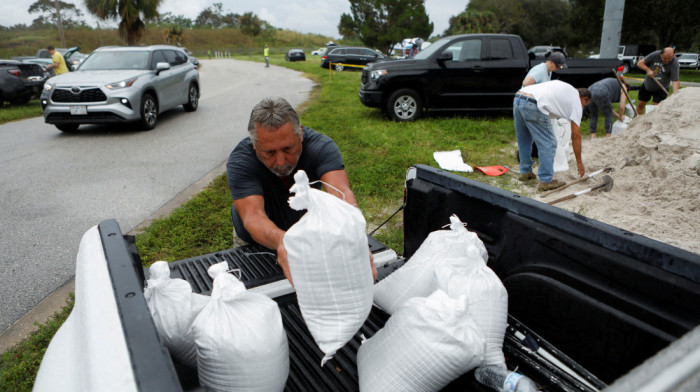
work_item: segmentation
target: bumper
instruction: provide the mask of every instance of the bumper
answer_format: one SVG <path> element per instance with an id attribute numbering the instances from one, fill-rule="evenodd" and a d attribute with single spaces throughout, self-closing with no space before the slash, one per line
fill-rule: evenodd
<path id="1" fill-rule="evenodd" d="M 112 123 L 138 121 L 141 117 L 138 109 L 141 103 L 131 100 L 126 104 L 122 103 L 120 98 L 110 98 L 104 102 L 91 102 L 59 103 L 53 102 L 46 94 L 42 94 L 41 101 L 45 123 L 50 124 L 89 124 Z M 84 106 L 86 113 L 82 114 L 71 114 L 71 107 Z"/>
<path id="2" fill-rule="evenodd" d="M 383 91 L 373 91 L 359 90 L 359 98 L 361 102 L 366 106 L 371 107 L 381 107 Z"/>

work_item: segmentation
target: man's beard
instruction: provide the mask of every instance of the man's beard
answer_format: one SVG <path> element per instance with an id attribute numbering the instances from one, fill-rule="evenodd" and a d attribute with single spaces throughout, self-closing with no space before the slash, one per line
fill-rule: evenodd
<path id="1" fill-rule="evenodd" d="M 286 177 L 290 175 L 296 166 L 297 165 L 288 164 L 284 164 L 286 165 L 279 166 L 275 166 L 271 168 L 267 168 L 274 174 L 279 177 Z"/>

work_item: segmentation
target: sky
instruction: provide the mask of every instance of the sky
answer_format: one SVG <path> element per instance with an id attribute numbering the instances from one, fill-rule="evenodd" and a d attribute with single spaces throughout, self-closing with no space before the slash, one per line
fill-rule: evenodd
<path id="1" fill-rule="evenodd" d="M 160 14 L 169 12 L 175 15 L 181 15 L 194 20 L 201 11 L 209 7 L 214 3 L 222 2 L 224 12 L 242 14 L 246 12 L 252 12 L 275 27 L 306 33 L 314 33 L 335 38 L 340 38 L 337 29 L 341 14 L 350 12 L 350 2 L 346 0 L 163 0 L 159 9 Z M 464 11 L 469 0 L 426 0 L 425 5 L 427 13 L 434 26 L 433 34 L 442 34 L 448 27 L 450 17 Z M 0 6 L 0 25 L 11 26 L 21 23 L 29 25 L 39 14 L 30 14 L 26 11 L 35 0 L 2 0 Z M 62 0 L 68 3 L 76 4 L 83 10 L 84 18 L 89 25 L 96 26 L 97 19 L 91 17 L 82 5 L 82 0 Z M 117 22 L 111 22 L 111 26 L 116 26 Z"/>

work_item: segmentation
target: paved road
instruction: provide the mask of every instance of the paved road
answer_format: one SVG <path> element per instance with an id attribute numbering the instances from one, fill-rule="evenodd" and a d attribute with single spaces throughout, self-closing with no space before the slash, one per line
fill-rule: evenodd
<path id="1" fill-rule="evenodd" d="M 129 126 L 82 126 L 77 134 L 64 134 L 37 118 L 0 125 L 0 334 L 55 290 L 74 276 L 75 259 L 80 240 L 85 231 L 105 219 L 116 218 L 124 234 L 134 228 L 184 189 L 223 163 L 236 143 L 245 135 L 251 107 L 266 95 L 284 96 L 295 108 L 307 99 L 314 83 L 295 72 L 281 67 L 264 68 L 261 64 L 234 60 L 204 60 L 201 71 L 202 95 L 199 109 L 193 113 L 186 113 L 180 108 L 164 113 L 153 131 L 143 132 Z"/>

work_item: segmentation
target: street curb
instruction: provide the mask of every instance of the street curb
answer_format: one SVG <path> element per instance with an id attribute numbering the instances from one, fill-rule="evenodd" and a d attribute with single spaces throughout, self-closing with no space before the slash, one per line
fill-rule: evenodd
<path id="1" fill-rule="evenodd" d="M 73 277 L 62 286 L 50 294 L 35 307 L 0 334 L 0 352 L 3 353 L 29 337 L 30 334 L 38 329 L 35 323 L 44 324 L 55 312 L 59 312 L 66 304 L 68 294 L 75 291 L 75 278 Z M 226 161 L 200 179 L 183 190 L 127 234 L 132 235 L 138 234 L 155 220 L 166 216 L 193 196 L 205 188 L 217 177 L 225 172 Z"/>

